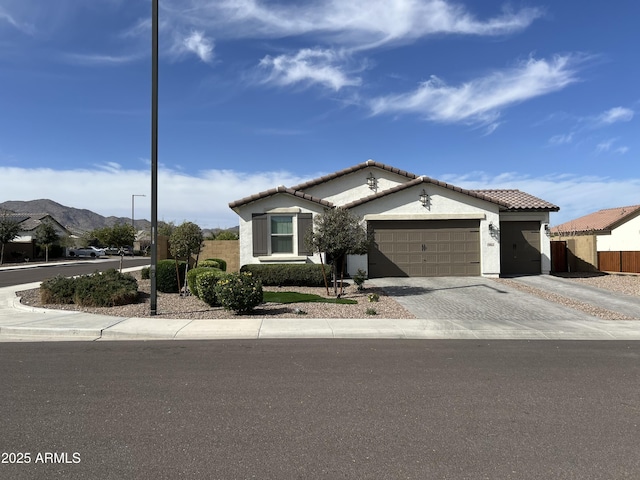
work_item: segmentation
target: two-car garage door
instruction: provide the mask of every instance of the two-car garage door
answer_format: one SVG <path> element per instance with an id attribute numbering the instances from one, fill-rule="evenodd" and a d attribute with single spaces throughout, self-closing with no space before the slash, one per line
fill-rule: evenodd
<path id="1" fill-rule="evenodd" d="M 369 227 L 373 230 L 374 240 L 369 252 L 369 276 L 373 278 L 391 276 L 431 277 L 436 276 L 480 276 L 480 245 L 479 220 L 438 220 L 424 221 L 418 220 L 396 221 L 369 221 Z"/>

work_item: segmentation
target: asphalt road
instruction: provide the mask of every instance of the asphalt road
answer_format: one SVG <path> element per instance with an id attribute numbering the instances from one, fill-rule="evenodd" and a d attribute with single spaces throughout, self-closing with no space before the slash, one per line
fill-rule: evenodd
<path id="1" fill-rule="evenodd" d="M 41 281 L 57 276 L 55 275 L 71 276 L 89 274 L 93 273 L 97 270 L 104 271 L 110 268 L 119 268 L 120 262 L 120 257 L 113 259 L 99 259 L 95 260 L 87 259 L 77 260 L 62 264 L 52 262 L 48 264 L 34 264 L 33 268 L 24 268 L 9 270 L 0 270 L 0 287 L 12 286 Z M 123 262 L 123 268 L 131 267 L 150 264 L 150 259 L 147 257 L 124 257 Z"/>
<path id="2" fill-rule="evenodd" d="M 0 478 L 195 479 L 605 479 L 640 478 L 640 342 L 462 341 L 261 340 L 252 341 L 0 344 L 0 433 Z M 29 453 L 30 463 L 4 463 L 22 454 Z"/>

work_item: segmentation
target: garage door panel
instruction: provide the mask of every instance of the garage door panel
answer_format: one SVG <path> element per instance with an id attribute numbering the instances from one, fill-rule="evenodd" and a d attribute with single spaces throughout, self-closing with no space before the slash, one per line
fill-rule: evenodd
<path id="1" fill-rule="evenodd" d="M 373 277 L 390 276 L 423 276 L 480 275 L 480 261 L 479 220 L 470 221 L 372 221 L 369 225 L 373 228 L 375 241 L 369 255 L 369 275 Z"/>

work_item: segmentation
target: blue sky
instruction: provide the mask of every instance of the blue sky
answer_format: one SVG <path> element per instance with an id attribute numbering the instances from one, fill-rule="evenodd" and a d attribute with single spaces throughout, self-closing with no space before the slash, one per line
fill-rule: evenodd
<path id="1" fill-rule="evenodd" d="M 521 2 L 425 0 L 280 1 L 238 0 L 160 0 L 159 163 L 159 219 L 180 223 L 186 219 L 207 227 L 230 227 L 238 223 L 227 202 L 282 184 L 291 185 L 371 159 L 466 188 L 518 188 L 561 206 L 551 217 L 554 225 L 602 208 L 640 204 L 640 139 L 637 113 L 640 108 L 639 3 L 629 0 L 608 3 L 571 0 L 544 3 L 534 0 Z M 106 215 L 131 216 L 131 194 L 148 195 L 136 200 L 136 217 L 150 217 L 151 0 L 1 0 L 0 11 L 0 201 L 46 199 Z"/>

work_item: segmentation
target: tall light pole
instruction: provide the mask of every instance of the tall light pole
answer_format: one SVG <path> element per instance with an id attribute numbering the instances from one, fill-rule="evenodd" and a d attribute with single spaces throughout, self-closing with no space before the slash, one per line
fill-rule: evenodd
<path id="1" fill-rule="evenodd" d="M 157 284 L 156 280 L 157 262 L 157 241 L 158 237 L 157 228 L 157 168 L 158 163 L 157 152 L 158 142 L 157 138 L 158 130 L 158 18 L 159 0 L 152 0 L 152 92 L 151 159 L 151 254 L 150 277 L 150 315 L 155 316 L 157 312 Z"/>
<path id="2" fill-rule="evenodd" d="M 134 198 L 137 197 L 146 197 L 146 195 L 142 194 L 132 194 L 131 196 L 132 204 L 131 202 L 132 207 L 131 224 L 134 231 L 135 233 L 134 216 Z"/>

